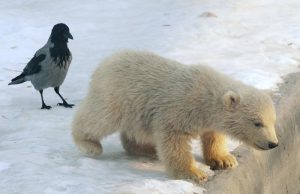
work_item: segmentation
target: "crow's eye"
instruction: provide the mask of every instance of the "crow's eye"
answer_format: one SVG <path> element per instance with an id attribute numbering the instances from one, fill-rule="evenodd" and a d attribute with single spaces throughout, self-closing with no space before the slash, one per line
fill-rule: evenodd
<path id="1" fill-rule="evenodd" d="M 263 127 L 263 124 L 260 122 L 254 122 L 255 127 L 259 128 Z"/>

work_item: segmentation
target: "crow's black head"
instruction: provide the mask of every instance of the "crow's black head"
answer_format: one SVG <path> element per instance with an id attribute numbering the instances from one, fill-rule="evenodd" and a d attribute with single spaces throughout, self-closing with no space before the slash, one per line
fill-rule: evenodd
<path id="1" fill-rule="evenodd" d="M 68 48 L 67 43 L 69 38 L 73 40 L 73 36 L 71 34 L 67 25 L 62 23 L 61 23 L 54 25 L 54 26 L 52 30 L 50 38 L 52 43 L 54 44 L 54 46 L 50 48 L 50 53 L 54 60 L 60 68 L 65 67 L 66 67 L 66 62 L 70 59 L 71 53 Z"/>
<path id="2" fill-rule="evenodd" d="M 50 38 L 51 36 L 51 42 L 56 43 L 68 42 L 68 39 L 73 39 L 73 37 L 70 32 L 69 29 L 69 28 L 66 24 L 62 23 L 61 23 L 54 25 L 54 26 L 51 33 Z"/>

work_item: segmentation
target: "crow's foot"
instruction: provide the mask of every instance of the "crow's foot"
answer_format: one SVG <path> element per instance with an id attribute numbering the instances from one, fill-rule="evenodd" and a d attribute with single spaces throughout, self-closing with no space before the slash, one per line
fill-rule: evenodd
<path id="1" fill-rule="evenodd" d="M 59 103 L 56 105 L 61 106 L 62 106 L 66 108 L 71 108 L 76 105 L 72 104 L 64 103 Z"/>
<path id="2" fill-rule="evenodd" d="M 43 105 L 42 105 L 41 109 L 47 109 L 48 110 L 52 108 L 51 106 Z"/>

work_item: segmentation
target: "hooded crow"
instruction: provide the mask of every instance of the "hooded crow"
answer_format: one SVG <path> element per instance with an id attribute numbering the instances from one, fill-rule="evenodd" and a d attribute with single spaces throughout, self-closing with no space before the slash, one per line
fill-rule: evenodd
<path id="1" fill-rule="evenodd" d="M 73 39 L 73 36 L 71 34 L 67 25 L 62 23 L 54 25 L 50 36 L 46 44 L 36 52 L 31 60 L 29 61 L 21 74 L 10 81 L 9 85 L 19 84 L 27 81 L 31 81 L 35 89 L 39 91 L 41 96 L 42 104 L 41 109 L 49 109 L 52 107 L 46 105 L 44 101 L 43 94 L 43 90 L 49 87 L 53 87 L 55 91 L 62 101 L 62 103 L 58 103 L 59 106 L 63 106 L 68 108 L 72 108 L 75 104 L 68 104 L 64 98 L 61 95 L 59 91 L 60 87 L 64 80 L 68 71 L 68 69 L 72 59 L 71 53 L 67 45 L 69 39 Z"/>

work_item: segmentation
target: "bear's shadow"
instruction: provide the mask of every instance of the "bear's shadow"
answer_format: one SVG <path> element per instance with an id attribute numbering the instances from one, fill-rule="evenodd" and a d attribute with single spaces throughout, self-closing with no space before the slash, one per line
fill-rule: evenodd
<path id="1" fill-rule="evenodd" d="M 164 179 L 167 178 L 164 168 L 163 163 L 161 162 L 156 158 L 147 157 L 141 156 L 136 156 L 130 155 L 123 151 L 124 152 L 104 153 L 100 156 L 96 158 L 95 159 L 103 161 L 112 161 L 116 162 L 121 163 L 126 166 L 126 169 L 132 173 L 140 176 L 141 175 L 146 178 L 160 177 Z"/>
<path id="2" fill-rule="evenodd" d="M 154 172 L 158 172 L 163 173 L 164 171 L 164 167 L 162 162 L 156 157 L 150 157 L 131 155 L 129 154 L 124 151 L 119 151 L 121 152 L 117 152 L 109 153 L 107 152 L 95 158 L 95 159 L 103 161 L 112 161 L 116 162 L 117 161 L 121 163 L 127 163 L 130 169 L 138 171 Z M 203 165 L 205 165 L 204 160 L 202 156 L 197 154 L 194 154 L 195 160 Z"/>
<path id="3" fill-rule="evenodd" d="M 106 160 L 123 160 L 134 161 L 151 162 L 160 162 L 160 160 L 156 157 L 149 157 L 141 156 L 131 155 L 125 152 L 126 151 L 120 151 L 122 152 L 118 152 L 108 153 L 109 152 L 104 153 L 97 157 L 94 158 L 96 159 L 100 159 L 105 161 Z M 204 160 L 202 156 L 197 154 L 194 154 L 195 160 L 198 162 L 205 164 Z"/>

